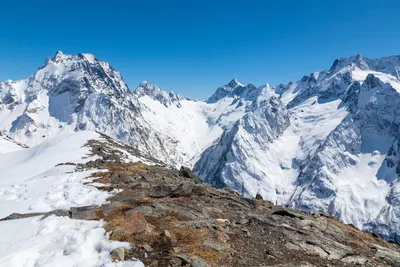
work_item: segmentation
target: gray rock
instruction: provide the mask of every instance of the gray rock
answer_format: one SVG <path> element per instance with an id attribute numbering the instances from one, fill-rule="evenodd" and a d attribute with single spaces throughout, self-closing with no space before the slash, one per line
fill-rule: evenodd
<path id="1" fill-rule="evenodd" d="M 192 263 L 190 266 L 193 267 L 211 267 L 211 265 L 210 265 L 202 259 L 200 258 L 198 259 L 197 259 L 193 262 Z"/>
<path id="2" fill-rule="evenodd" d="M 273 265 L 267 265 L 267 267 L 314 267 L 316 266 L 306 262 L 296 262 L 294 263 L 281 264 Z"/>
<path id="3" fill-rule="evenodd" d="M 144 216 L 151 216 L 154 212 L 155 209 L 153 207 L 149 206 L 139 206 L 125 212 L 125 214 L 129 216 L 130 215 L 135 212 L 139 212 Z"/>
<path id="4" fill-rule="evenodd" d="M 287 210 L 283 210 L 283 209 L 281 210 L 277 210 L 272 213 L 273 215 L 286 216 L 291 218 L 295 218 L 304 219 L 304 216 L 301 214 L 297 212 Z"/>
<path id="5" fill-rule="evenodd" d="M 27 218 L 32 217 L 43 215 L 47 214 L 45 213 L 31 213 L 23 214 L 17 213 L 13 213 L 8 216 L 4 218 L 3 217 L 0 221 L 11 220 Z"/>
<path id="6" fill-rule="evenodd" d="M 117 203 L 108 203 L 101 206 L 101 208 L 102 212 L 104 216 L 109 216 L 112 212 L 119 204 Z"/>
<path id="7" fill-rule="evenodd" d="M 91 206 L 85 206 L 83 207 L 72 207 L 71 210 L 71 217 L 72 219 L 85 220 L 97 220 L 98 218 L 97 214 L 96 216 L 96 211 L 97 207 Z"/>
<path id="8" fill-rule="evenodd" d="M 68 210 L 55 210 L 50 212 L 49 212 L 42 217 L 42 219 L 44 219 L 52 215 L 63 217 L 63 216 L 70 217 L 71 215 L 70 216 L 70 211 Z"/>
<path id="9" fill-rule="evenodd" d="M 112 250 L 111 254 L 114 259 L 120 261 L 124 261 L 125 255 L 125 249 L 123 248 L 117 248 L 113 250 Z"/>
<path id="10" fill-rule="evenodd" d="M 195 176 L 190 168 L 189 168 L 182 166 L 181 167 L 179 171 L 179 175 L 186 178 L 193 178 Z"/>
<path id="11" fill-rule="evenodd" d="M 193 186 L 188 184 L 180 184 L 170 195 L 170 197 L 187 197 L 191 196 L 193 190 Z"/>
<path id="12" fill-rule="evenodd" d="M 112 173 L 110 176 L 111 181 L 114 183 L 128 183 L 133 181 L 132 177 L 129 176 L 125 174 L 121 173 Z"/>

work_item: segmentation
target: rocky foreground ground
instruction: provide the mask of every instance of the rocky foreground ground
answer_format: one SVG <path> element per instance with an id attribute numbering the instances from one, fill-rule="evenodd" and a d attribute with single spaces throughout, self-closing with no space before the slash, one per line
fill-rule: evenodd
<path id="1" fill-rule="evenodd" d="M 92 220 L 104 220 L 107 231 L 111 233 L 110 240 L 125 241 L 132 243 L 132 249 L 117 249 L 113 251 L 114 260 L 121 260 L 135 258 L 139 259 L 147 266 L 190 266 L 194 267 L 217 266 L 345 266 L 400 266 L 400 245 L 386 242 L 374 234 L 362 232 L 349 225 L 345 225 L 330 217 L 323 214 L 309 214 L 274 205 L 260 197 L 252 199 L 242 197 L 228 189 L 217 189 L 205 184 L 188 169 L 175 170 L 158 165 L 148 165 L 141 163 L 125 163 L 122 159 L 125 150 L 134 155 L 139 153 L 134 150 L 120 145 L 105 137 L 103 141 L 92 141 L 88 143 L 93 154 L 100 157 L 96 160 L 77 166 L 77 170 L 96 169 L 103 170 L 92 175 L 96 178 L 92 184 L 102 190 L 122 189 L 119 193 L 109 198 L 109 203 L 99 206 L 78 207 L 67 210 L 58 210 L 46 213 L 26 214 L 13 214 L 2 220 L 7 220 L 40 215 L 68 216 L 75 219 Z"/>

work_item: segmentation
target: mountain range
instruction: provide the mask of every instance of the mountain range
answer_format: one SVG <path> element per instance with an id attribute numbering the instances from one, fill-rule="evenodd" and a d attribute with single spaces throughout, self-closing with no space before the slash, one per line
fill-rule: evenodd
<path id="1" fill-rule="evenodd" d="M 227 84 L 217 88 L 215 93 L 205 101 L 193 100 L 175 93 L 167 93 L 155 85 L 145 81 L 131 92 L 119 73 L 108 64 L 89 54 L 68 55 L 58 51 L 53 58 L 48 58 L 32 77 L 18 81 L 7 81 L 0 83 L 0 154 L 18 144 L 29 147 L 36 146 L 57 136 L 83 131 L 97 131 L 133 148 L 172 167 L 188 166 L 206 182 L 216 187 L 229 187 L 247 197 L 258 195 L 274 203 L 310 212 L 322 211 L 360 229 L 377 233 L 387 240 L 400 241 L 400 115 L 400 55 L 370 60 L 359 55 L 353 57 L 336 59 L 330 69 L 309 74 L 299 80 L 278 86 L 242 84 L 235 78 Z"/>

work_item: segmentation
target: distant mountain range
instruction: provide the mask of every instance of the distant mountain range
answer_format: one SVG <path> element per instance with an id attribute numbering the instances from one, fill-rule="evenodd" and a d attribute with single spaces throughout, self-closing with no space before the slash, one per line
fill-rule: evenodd
<path id="1" fill-rule="evenodd" d="M 273 87 L 267 84 L 261 86 L 245 85 L 234 79 L 226 85 L 220 86 L 212 96 L 205 101 L 192 100 L 178 94 L 165 92 L 155 85 L 143 81 L 132 93 L 119 74 L 108 63 L 100 61 L 90 54 L 68 55 L 58 52 L 53 58 L 48 58 L 33 76 L 21 81 L 7 81 L 0 83 L 0 144 L 33 146 L 58 135 L 86 130 L 99 131 L 171 166 L 178 167 L 182 165 L 192 168 L 205 181 L 217 187 L 229 187 L 246 196 L 255 196 L 258 192 L 263 198 L 273 202 L 312 212 L 321 211 L 328 213 L 363 230 L 377 232 L 384 238 L 400 242 L 400 78 L 400 55 L 377 59 L 368 59 L 358 55 L 353 57 L 336 59 L 329 70 L 312 73 L 297 81 Z"/>

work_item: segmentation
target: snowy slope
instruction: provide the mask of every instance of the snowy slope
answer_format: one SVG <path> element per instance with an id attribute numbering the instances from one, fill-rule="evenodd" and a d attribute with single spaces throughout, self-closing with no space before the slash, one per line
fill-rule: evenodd
<path id="1" fill-rule="evenodd" d="M 139 100 L 143 107 L 141 113 L 145 120 L 150 123 L 153 128 L 167 136 L 169 139 L 174 140 L 174 147 L 169 151 L 172 158 L 178 156 L 175 162 L 176 166 L 184 165 L 193 166 L 200 156 L 202 152 L 214 142 L 222 133 L 226 129 L 232 127 L 237 120 L 244 116 L 247 107 L 252 102 L 236 97 L 238 96 L 225 97 L 214 103 L 206 103 L 202 101 L 191 100 L 172 93 L 166 93 L 160 90 L 158 87 L 147 82 L 143 82 L 134 92 L 139 98 Z"/>
<path id="2" fill-rule="evenodd" d="M 53 215 L 42 220 L 38 217 L 0 222 L 0 231 L 3 233 L 13 233 L 9 235 L 2 234 L 0 237 L 0 265 L 10 267 L 27 267 L 31 266 L 40 267 L 76 267 L 96 267 L 100 266 L 109 267 L 145 267 L 142 263 L 138 261 L 112 262 L 110 255 L 111 250 L 118 247 L 129 247 L 129 243 L 111 242 L 107 240 L 108 236 L 102 227 L 104 223 L 97 221 L 89 221 L 73 220 L 66 217 L 57 217 Z"/>
<path id="3" fill-rule="evenodd" d="M 13 141 L 6 137 L 0 135 L 0 154 L 3 154 L 9 152 L 15 151 L 21 149 L 22 147 Z"/>
<path id="4" fill-rule="evenodd" d="M 115 193 L 102 191 L 92 186 L 83 184 L 88 176 L 96 170 L 77 172 L 71 163 L 82 163 L 94 159 L 94 157 L 88 157 L 89 147 L 84 146 L 89 139 L 100 139 L 99 134 L 89 131 L 82 131 L 76 133 L 62 134 L 30 148 L 22 148 L 18 150 L 0 154 L 0 218 L 4 218 L 12 213 L 21 213 L 44 212 L 60 209 L 68 209 L 73 206 L 99 205 L 106 202 L 106 198 Z M 113 242 L 108 242 L 102 222 L 93 222 L 74 220 L 67 217 L 50 216 L 43 220 L 38 217 L 0 222 L 0 232 L 5 233 L 14 233 L 0 236 L 0 266 L 9 266 L 123 266 L 111 262 L 110 252 L 113 248 L 130 245 Z M 128 262 L 126 266 L 144 266 L 139 262 Z"/>
<path id="5" fill-rule="evenodd" d="M 43 212 L 59 209 L 67 209 L 72 206 L 93 205 L 102 204 L 109 195 L 93 187 L 83 185 L 82 181 L 85 177 L 89 176 L 91 172 L 74 172 L 75 166 L 71 165 L 64 165 L 56 166 L 57 164 L 70 162 L 77 163 L 87 161 L 82 159 L 88 152 L 88 148 L 82 146 L 90 139 L 98 138 L 100 136 L 93 132 L 83 131 L 83 132 L 61 135 L 33 147 L 3 154 L 0 155 L 0 169 L 1 173 L 0 182 L 0 201 L 2 205 L 0 212 L 0 218 L 5 217 L 12 213 Z"/>

